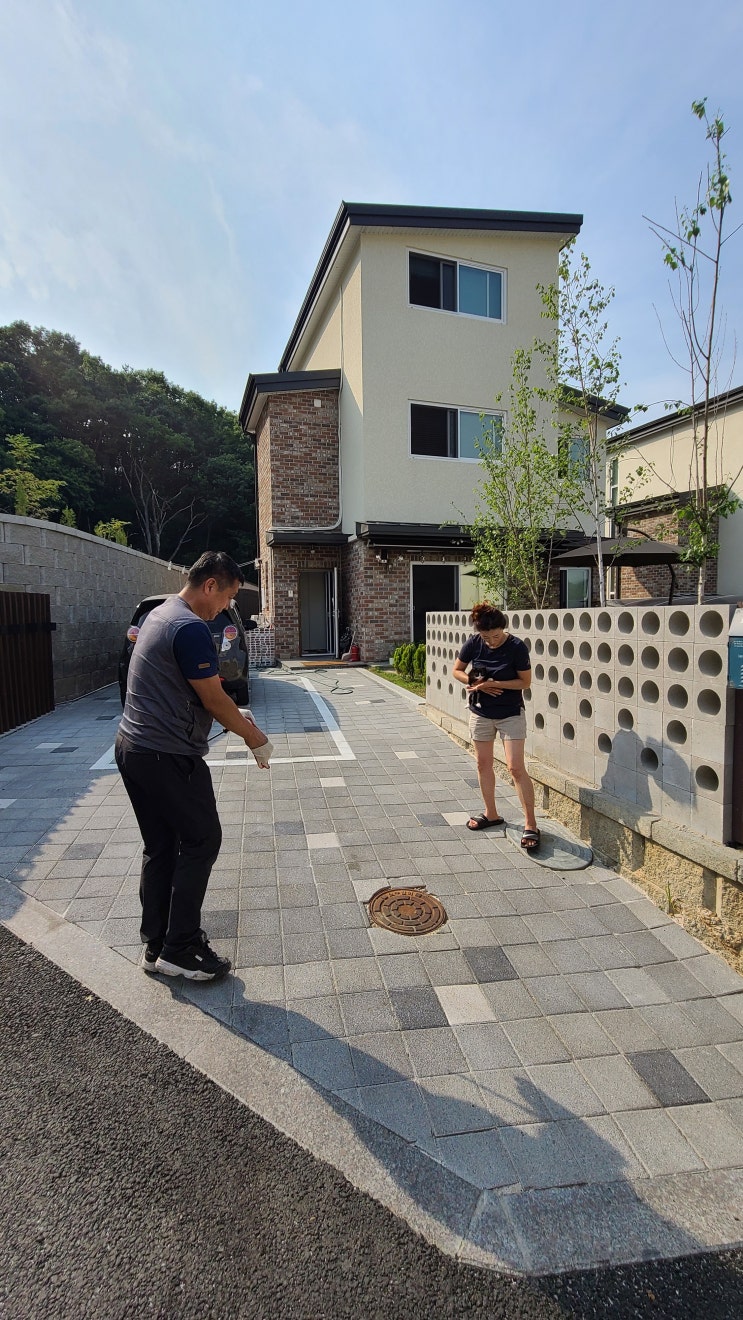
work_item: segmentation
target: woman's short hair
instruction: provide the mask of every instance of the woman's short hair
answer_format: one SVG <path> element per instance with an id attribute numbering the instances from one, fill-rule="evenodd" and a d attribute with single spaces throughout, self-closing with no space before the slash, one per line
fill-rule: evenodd
<path id="1" fill-rule="evenodd" d="M 487 602 L 480 602 L 473 606 L 470 618 L 471 625 L 479 632 L 505 628 L 507 624 L 507 617 L 502 611 Z"/>

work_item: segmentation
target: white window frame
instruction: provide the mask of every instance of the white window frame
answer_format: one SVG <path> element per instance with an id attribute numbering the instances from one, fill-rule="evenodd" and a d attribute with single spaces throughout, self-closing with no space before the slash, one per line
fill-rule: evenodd
<path id="1" fill-rule="evenodd" d="M 407 292 L 408 307 L 415 309 L 468 319 L 480 323 L 487 323 L 495 325 L 505 325 L 507 321 L 507 269 L 475 261 L 459 259 L 450 255 L 426 251 L 416 248 L 408 248 L 406 266 Z M 463 266 L 499 275 L 501 279 L 501 318 L 493 318 L 473 313 L 441 308 L 429 307 L 422 304 L 412 302 L 410 298 L 410 255 L 425 257 L 455 265 L 456 269 L 456 295 L 459 302 L 459 267 Z"/>
<path id="2" fill-rule="evenodd" d="M 472 463 L 479 464 L 482 460 L 478 457 L 461 457 L 458 452 L 457 456 L 416 454 L 412 449 L 412 407 L 416 405 L 435 408 L 445 411 L 453 411 L 457 413 L 457 443 L 458 449 L 460 431 L 459 416 L 463 413 L 471 414 L 480 417 L 498 418 L 501 422 L 503 433 L 506 425 L 506 413 L 502 411 L 493 411 L 489 409 L 481 409 L 469 406 L 462 406 L 415 399 L 409 401 L 408 412 L 408 438 L 409 458 L 416 460 L 453 463 Z"/>

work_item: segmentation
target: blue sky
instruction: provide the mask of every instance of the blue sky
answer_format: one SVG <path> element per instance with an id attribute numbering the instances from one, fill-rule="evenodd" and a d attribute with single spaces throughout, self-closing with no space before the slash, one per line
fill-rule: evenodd
<path id="1" fill-rule="evenodd" d="M 281 5 L 234 0 L 5 0 L 0 47 L 0 127 L 5 145 L 0 162 L 0 324 L 18 318 L 74 334 L 86 348 L 115 365 L 149 366 L 227 406 L 237 408 L 248 372 L 274 371 L 341 200 L 577 212 L 585 216 L 580 243 L 600 280 L 617 288 L 610 329 L 621 338 L 627 403 L 682 397 L 686 384 L 665 350 L 655 309 L 672 336 L 675 325 L 659 248 L 642 215 L 671 222 L 675 199 L 692 201 L 706 156 L 703 130 L 690 111 L 691 100 L 706 96 L 731 127 L 726 141 L 733 191 L 730 229 L 743 220 L 743 83 L 740 77 L 743 13 L 739 0 L 723 0 L 710 12 L 687 0 L 627 0 L 613 8 L 585 2 L 506 4 L 499 0 L 377 0 L 361 7 L 337 0 L 285 0 Z M 723 292 L 730 350 L 743 305 L 743 231 L 727 245 Z M 742 365 L 729 366 L 718 387 L 743 382 Z"/>

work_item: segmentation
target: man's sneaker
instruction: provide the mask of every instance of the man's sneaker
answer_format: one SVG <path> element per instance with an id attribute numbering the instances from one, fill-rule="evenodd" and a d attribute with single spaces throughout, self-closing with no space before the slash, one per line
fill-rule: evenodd
<path id="1" fill-rule="evenodd" d="M 230 960 L 219 956 L 209 945 L 206 935 L 201 930 L 198 940 L 186 948 L 175 952 L 164 950 L 156 960 L 156 970 L 168 976 L 183 976 L 188 979 L 200 981 L 219 979 L 228 973 L 231 968 Z"/>
<path id="2" fill-rule="evenodd" d="M 140 963 L 140 965 L 145 972 L 150 975 L 154 975 L 158 970 L 156 964 L 162 950 L 162 944 L 156 944 L 148 943 L 144 947 Z"/>

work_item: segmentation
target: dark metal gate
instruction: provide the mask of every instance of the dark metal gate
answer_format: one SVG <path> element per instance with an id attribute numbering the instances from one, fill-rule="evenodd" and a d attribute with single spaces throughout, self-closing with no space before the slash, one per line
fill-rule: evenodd
<path id="1" fill-rule="evenodd" d="M 51 632 L 57 627 L 50 619 L 50 599 L 48 595 L 6 591 L 0 590 L 0 734 L 54 709 L 53 669 Z"/>

